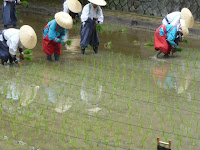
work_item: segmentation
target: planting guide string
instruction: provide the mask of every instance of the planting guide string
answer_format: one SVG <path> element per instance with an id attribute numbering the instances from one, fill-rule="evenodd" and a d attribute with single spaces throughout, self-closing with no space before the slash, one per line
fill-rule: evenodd
<path id="1" fill-rule="evenodd" d="M 180 98 L 187 99 L 187 97 L 183 96 L 178 95 L 180 96 L 178 96 L 167 94 L 159 92 L 153 91 L 154 90 L 150 90 L 140 89 L 142 88 L 139 89 L 135 86 L 130 86 L 134 89 L 135 89 L 139 91 L 143 91 L 157 93 L 162 94 L 168 96 Z M 105 80 L 96 78 L 84 77 L 86 78 L 95 80 L 100 81 L 105 81 Z M 196 101 L 200 101 L 199 99 L 191 98 L 191 100 Z M 172 76 L 167 76 L 170 77 L 177 79 L 182 79 L 180 78 L 174 77 Z M 107 81 L 106 81 L 107 83 L 112 84 L 113 84 L 113 82 Z M 115 83 L 115 85 L 122 86 L 121 84 L 117 83 Z M 79 76 L 81 76 L 76 73 L 72 73 L 74 75 Z M 130 90 L 126 89 L 126 91 L 128 91 L 133 92 Z M 62 72 L 67 73 L 67 72 L 62 71 Z M 193 90 L 197 92 L 199 91 L 195 90 Z M 161 76 L 165 76 L 163 75 L 158 75 Z M 103 84 L 101 85 L 106 85 L 104 84 Z M 187 103 L 191 103 L 189 102 L 188 102 Z M 186 80 L 188 80 L 187 78 Z M 183 102 L 185 103 L 187 102 Z"/>
<path id="2" fill-rule="evenodd" d="M 82 86 L 70 83 L 57 80 L 50 78 L 49 78 L 42 76 L 35 75 L 26 73 L 22 73 L 25 74 L 35 76 L 42 78 L 48 79 L 51 80 L 62 83 L 63 84 L 67 84 L 68 86 L 68 84 L 72 85 L 76 87 L 82 87 Z M 148 101 L 143 100 L 136 98 L 135 100 L 137 100 L 137 101 L 145 103 L 150 104 L 156 105 L 168 108 L 168 106 L 159 104 L 160 103 L 156 103 Z M 175 109 L 186 112 L 190 113 L 199 114 L 200 114 L 200 112 L 191 111 L 185 110 L 187 109 L 182 109 L 174 107 L 170 107 L 172 110 L 172 108 Z M 105 92 L 107 91 L 103 92 L 110 95 L 114 95 L 118 97 L 124 97 L 122 98 L 132 99 L 131 97 L 121 95 L 112 93 L 110 92 Z M 84 87 L 91 90 L 96 91 L 94 88 L 92 88 Z M 123 103 L 125 102 L 119 101 L 117 101 Z M 17 76 L 19 76 L 18 74 Z M 131 100 L 133 101 L 135 101 L 133 100 Z"/>
<path id="3" fill-rule="evenodd" d="M 48 79 L 51 80 L 62 83 L 63 84 L 67 84 L 68 86 L 68 84 L 72 85 L 76 87 L 80 87 L 78 88 L 82 87 L 82 86 L 66 82 L 57 80 L 50 78 L 48 78 L 43 76 L 35 75 L 26 73 L 22 73 L 25 74 L 35 76 L 42 78 Z M 164 105 L 157 103 L 152 102 L 143 100 L 136 98 L 133 100 L 131 101 L 137 100 L 137 101 L 145 103 L 150 104 L 156 105 L 168 108 L 170 107 L 169 106 Z M 109 94 L 110 95 L 114 95 L 118 97 L 122 97 L 128 99 L 133 99 L 133 98 L 126 96 L 113 93 L 105 91 L 103 93 Z M 191 113 L 200 114 L 200 112 L 195 112 L 194 110 L 194 112 L 186 110 L 187 109 L 182 109 L 174 107 L 171 107 L 169 108 L 177 109 L 182 111 Z M 96 91 L 94 88 L 83 87 L 85 88 Z M 124 102 L 121 101 L 117 101 L 122 103 Z"/>
<path id="4" fill-rule="evenodd" d="M 99 118 L 103 120 L 111 121 L 116 123 L 125 124 L 123 125 L 133 126 L 139 128 L 145 129 L 145 130 L 157 132 L 169 134 L 175 136 L 181 137 L 189 139 L 191 139 L 195 140 L 200 141 L 200 139 L 199 138 L 189 137 L 185 135 L 175 134 L 170 132 L 162 131 L 157 129 L 147 128 L 149 127 L 144 127 L 136 125 L 131 124 L 118 121 L 113 120 L 100 117 L 86 114 L 78 113 L 76 114 L 79 114 L 84 115 L 92 117 Z M 7 121 L 8 122 L 15 123 L 25 126 L 33 128 L 37 128 L 36 127 L 30 126 L 26 124 L 22 124 L 18 122 L 14 121 L 12 121 L 4 119 L 1 118 L 1 120 Z M 70 135 L 66 135 L 64 136 L 68 136 L 70 137 L 79 139 L 84 140 L 85 140 L 84 138 L 72 136 Z M 54 131 L 48 130 L 48 131 L 56 134 L 65 135 L 62 133 L 58 133 Z M 86 140 L 89 141 L 94 142 L 98 144 L 100 142 L 90 140 Z M 38 130 L 45 130 L 46 132 L 46 129 L 41 129 L 41 128 Z M 114 147 L 116 146 L 110 145 L 108 146 Z M 120 148 L 125 149 L 127 148 L 120 147 Z M 44 128 L 46 127 L 42 126 L 40 127 L 44 127 Z M 129 143 L 132 144 L 134 143 Z M 108 144 L 103 144 L 106 145 Z"/>
<path id="5" fill-rule="evenodd" d="M 131 125 L 136 127 L 141 127 L 142 128 L 142 126 L 132 125 L 132 124 L 127 124 L 127 123 L 119 122 L 120 121 L 110 120 L 110 119 L 102 118 L 101 116 L 100 118 L 104 119 L 104 120 L 109 120 L 114 122 L 122 123 L 122 124 Z M 156 131 L 164 132 L 160 130 L 152 129 L 151 128 L 145 128 L 143 127 L 145 129 L 155 130 Z M 174 134 L 169 132 L 165 132 L 165 133 L 172 134 L 172 135 L 177 135 L 178 136 L 178 134 Z M 87 114 L 81 114 L 81 113 L 78 113 L 78 114 L 81 114 L 82 115 L 92 116 Z M 42 104 L 42 105 L 49 106 L 49 105 Z M 74 113 L 77 113 L 77 112 L 74 112 Z M 93 116 L 93 117 L 96 117 L 96 116 Z M 184 137 L 187 137 L 187 136 L 184 136 Z M 40 102 L 39 104 L 41 104 Z M 52 106 L 50 106 L 51 108 Z M 37 102 L 36 102 L 37 103 Z M 73 112 L 73 111 L 72 111 Z M 194 113 L 194 112 L 193 113 Z M 181 135 L 180 135 L 181 136 Z"/>
<path id="6" fill-rule="evenodd" d="M 117 146 L 109 144 L 96 141 L 92 140 L 84 139 L 86 138 L 78 137 L 74 136 L 65 134 L 64 133 L 60 133 L 50 130 L 39 128 L 39 130 L 46 131 L 56 134 L 69 137 L 76 139 L 82 140 L 90 142 L 97 143 L 97 145 L 100 144 L 101 145 L 102 144 L 107 146 L 116 148 L 127 149 L 127 148 L 119 146 Z M 12 121 L 4 119 L 0 119 L 6 121 L 7 122 L 14 123 L 27 127 L 34 129 L 35 129 L 37 128 L 26 124 L 23 124 L 16 121 Z"/>
<path id="7" fill-rule="evenodd" d="M 136 127 L 142 128 L 147 130 L 151 130 L 159 132 L 162 132 L 163 133 L 163 131 L 155 129 L 149 128 L 144 127 L 140 126 L 127 123 L 124 123 L 119 121 L 108 119 L 102 117 L 98 117 L 98 118 L 102 118 L 101 119 L 110 121 L 122 124 L 128 125 L 131 126 L 129 125 Z M 187 138 L 199 140 L 198 138 L 194 138 L 190 137 L 184 135 L 174 134 L 170 132 L 164 132 L 165 133 L 173 135 L 180 136 Z M 96 117 L 97 119 L 97 116 L 94 116 L 86 114 L 78 113 L 79 114 L 88 116 L 92 117 Z M 44 104 L 41 104 L 46 106 L 52 107 L 52 106 Z M 78 112 L 72 111 L 70 111 L 76 113 Z M 38 103 L 40 104 L 42 103 Z"/>

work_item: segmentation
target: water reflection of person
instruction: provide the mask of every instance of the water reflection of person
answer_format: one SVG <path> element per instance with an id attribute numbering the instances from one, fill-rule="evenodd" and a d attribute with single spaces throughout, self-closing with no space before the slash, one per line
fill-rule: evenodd
<path id="1" fill-rule="evenodd" d="M 4 83 L 4 86 L 0 87 L 1 91 L 2 91 L 1 94 L 5 95 L 6 98 L 14 101 L 20 101 L 20 103 L 22 106 L 26 106 L 34 101 L 35 98 L 39 89 L 39 86 L 30 86 L 29 84 L 29 86 L 25 84 L 21 85 L 22 84 L 15 81 L 17 81 L 15 77 L 14 77 L 9 81 Z M 7 92 L 4 92 L 5 91 Z"/>
<path id="2" fill-rule="evenodd" d="M 55 19 L 49 22 L 48 23 L 45 27 L 43 31 L 43 50 L 47 57 L 48 62 L 49 61 L 52 61 L 52 54 L 54 53 L 55 60 L 58 61 L 59 61 L 61 52 L 61 44 L 63 45 L 65 44 L 64 39 L 64 38 L 66 34 L 66 29 L 70 29 L 72 27 L 73 23 L 72 19 L 70 15 L 64 12 L 60 12 L 55 14 Z"/>
<path id="3" fill-rule="evenodd" d="M 55 111 L 59 113 L 63 113 L 67 111 L 71 108 L 72 104 L 72 99 L 69 97 L 68 97 L 64 94 L 65 92 L 61 94 L 59 92 L 62 90 L 62 87 L 61 85 L 51 81 L 50 79 L 46 77 L 47 73 L 49 74 L 51 73 L 49 69 L 50 68 L 46 68 L 46 70 L 44 72 L 44 78 L 43 82 L 44 90 L 47 95 L 48 101 L 49 101 L 54 104 L 55 104 Z M 65 86 L 63 89 L 66 90 L 68 89 Z"/>
<path id="4" fill-rule="evenodd" d="M 81 50 L 82 54 L 85 54 L 85 49 L 89 44 L 92 46 L 95 53 L 98 53 L 99 40 L 96 28 L 96 26 L 98 23 L 101 24 L 103 23 L 103 20 L 104 18 L 102 10 L 100 6 L 105 6 L 106 4 L 107 3 L 103 0 L 89 0 L 90 3 L 84 6 L 81 17 L 81 21 L 82 23 L 80 35 L 81 37 L 81 43 L 80 41 Z"/>
<path id="5" fill-rule="evenodd" d="M 12 64 L 14 61 L 17 65 L 21 65 L 16 57 L 17 50 L 19 47 L 20 57 L 22 59 L 24 59 L 23 48 L 23 46 L 29 49 L 33 49 L 36 45 L 37 41 L 37 37 L 35 32 L 32 27 L 28 26 L 29 25 L 24 25 L 19 29 L 15 29 L 13 28 L 7 29 L 0 31 L 0 58 L 2 62 L 2 64 L 4 64 L 8 62 Z"/>
<path id="6" fill-rule="evenodd" d="M 87 110 L 91 112 L 99 111 L 101 109 L 98 106 L 98 102 L 100 102 L 102 94 L 103 88 L 102 84 L 98 81 L 95 81 L 96 86 L 95 87 L 97 88 L 88 88 L 90 87 L 88 79 L 89 81 L 90 79 L 85 77 L 82 82 L 81 90 L 80 92 L 81 100 L 85 102 L 88 106 L 89 104 L 90 109 Z"/>
<path id="7" fill-rule="evenodd" d="M 181 73 L 182 75 L 185 70 L 185 68 L 184 64 L 179 72 L 176 71 L 178 70 L 173 70 L 169 71 L 169 68 L 167 64 L 163 64 L 162 66 L 155 66 L 153 70 L 153 78 L 154 82 L 158 87 L 166 90 L 171 89 L 175 89 L 177 93 L 177 94 L 181 94 L 185 93 L 189 86 L 191 81 L 191 76 L 189 73 L 183 80 L 181 77 Z M 188 97 L 189 95 L 188 99 L 191 99 L 189 91 L 187 93 Z"/>
<path id="8" fill-rule="evenodd" d="M 79 12 L 80 13 L 82 9 L 82 7 L 81 3 L 77 0 L 64 0 L 63 5 L 63 12 L 67 13 L 71 16 L 75 23 L 76 21 L 76 20 L 80 18 Z M 69 30 L 67 30 L 67 32 L 64 38 L 64 42 L 66 42 L 68 40 L 69 36 Z M 67 49 L 67 44 L 65 44 L 65 48 Z"/>

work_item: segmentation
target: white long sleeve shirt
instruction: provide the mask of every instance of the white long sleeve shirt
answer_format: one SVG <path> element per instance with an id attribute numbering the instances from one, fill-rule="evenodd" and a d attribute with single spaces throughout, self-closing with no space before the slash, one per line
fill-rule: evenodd
<path id="1" fill-rule="evenodd" d="M 20 41 L 20 31 L 19 29 L 9 28 L 11 29 L 7 29 L 4 31 L 4 37 L 7 41 L 7 44 L 9 48 L 9 53 L 13 55 L 16 55 L 18 48 L 23 48 L 23 46 Z M 3 37 L 1 34 L 0 36 L 0 40 L 3 41 Z"/>
<path id="2" fill-rule="evenodd" d="M 4 0 L 4 8 L 6 6 L 6 2 L 9 2 L 9 0 Z M 17 0 L 17 4 L 18 3 L 22 0 Z M 12 1 L 13 1 L 14 0 L 12 0 Z M 16 1 L 15 2 L 16 4 Z"/>
<path id="3" fill-rule="evenodd" d="M 68 13 L 69 13 L 69 10 L 67 4 L 67 0 L 63 3 L 63 12 Z"/>
<path id="4" fill-rule="evenodd" d="M 84 23 L 88 18 L 91 18 L 93 21 L 93 18 L 98 18 L 99 23 L 102 24 L 104 19 L 103 13 L 101 7 L 99 6 L 96 8 L 95 9 L 91 3 L 88 3 L 90 4 L 85 5 L 83 9 L 81 17 L 81 21 Z"/>
<path id="5" fill-rule="evenodd" d="M 181 12 L 177 11 L 175 12 L 173 12 L 169 14 L 166 16 L 169 22 L 169 24 L 174 25 L 172 26 L 177 26 L 180 22 L 181 16 Z M 168 24 L 167 20 L 164 18 L 162 22 L 162 24 L 166 24 L 164 25 Z"/>

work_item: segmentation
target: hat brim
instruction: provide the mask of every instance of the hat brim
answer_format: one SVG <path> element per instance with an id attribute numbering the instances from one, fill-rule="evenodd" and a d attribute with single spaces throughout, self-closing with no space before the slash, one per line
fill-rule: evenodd
<path id="1" fill-rule="evenodd" d="M 192 28 L 194 24 L 194 18 L 191 12 L 188 8 L 183 8 L 181 11 L 181 18 L 185 20 L 186 25 L 188 28 Z"/>
<path id="2" fill-rule="evenodd" d="M 59 26 L 61 26 L 63 28 L 68 29 L 72 28 L 73 24 L 73 22 L 72 17 L 67 13 L 63 12 L 59 12 L 55 14 L 55 19 Z"/>
<path id="3" fill-rule="evenodd" d="M 27 25 L 23 25 L 20 29 L 20 41 L 25 48 L 32 49 L 36 46 L 37 42 L 37 36 L 34 30 L 31 26 Z"/>
<path id="4" fill-rule="evenodd" d="M 68 0 L 67 2 L 67 6 L 70 11 L 74 13 L 78 13 L 81 12 L 82 8 L 82 7 L 81 3 L 77 0 Z"/>
<path id="5" fill-rule="evenodd" d="M 87 0 L 90 2 L 99 6 L 105 6 L 107 4 L 105 0 Z"/>
<path id="6" fill-rule="evenodd" d="M 188 27 L 187 28 L 185 20 L 181 19 L 180 18 L 181 29 L 182 27 L 182 32 L 184 36 L 184 37 L 188 36 L 189 32 Z"/>

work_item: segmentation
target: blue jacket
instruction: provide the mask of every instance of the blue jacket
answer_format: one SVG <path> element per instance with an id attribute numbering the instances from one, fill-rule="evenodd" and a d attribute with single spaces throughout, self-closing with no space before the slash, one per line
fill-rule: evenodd
<path id="1" fill-rule="evenodd" d="M 178 47 L 176 43 L 175 44 L 175 39 L 177 35 L 177 26 L 173 26 L 173 25 L 168 24 L 166 25 L 165 25 L 167 33 L 167 39 L 166 39 L 170 44 L 170 45 L 175 47 L 176 49 Z M 160 36 L 164 36 L 165 34 L 163 28 L 160 28 L 159 32 Z"/>
<path id="2" fill-rule="evenodd" d="M 49 22 L 48 21 L 49 31 L 47 27 L 46 26 L 43 32 L 43 35 L 44 39 L 47 35 L 49 36 L 49 40 L 53 40 L 58 43 L 60 43 L 62 39 L 63 41 L 66 34 L 66 29 L 65 29 L 58 25 L 55 19 L 53 20 Z M 61 36 L 60 37 L 60 38 L 57 37 Z"/>

